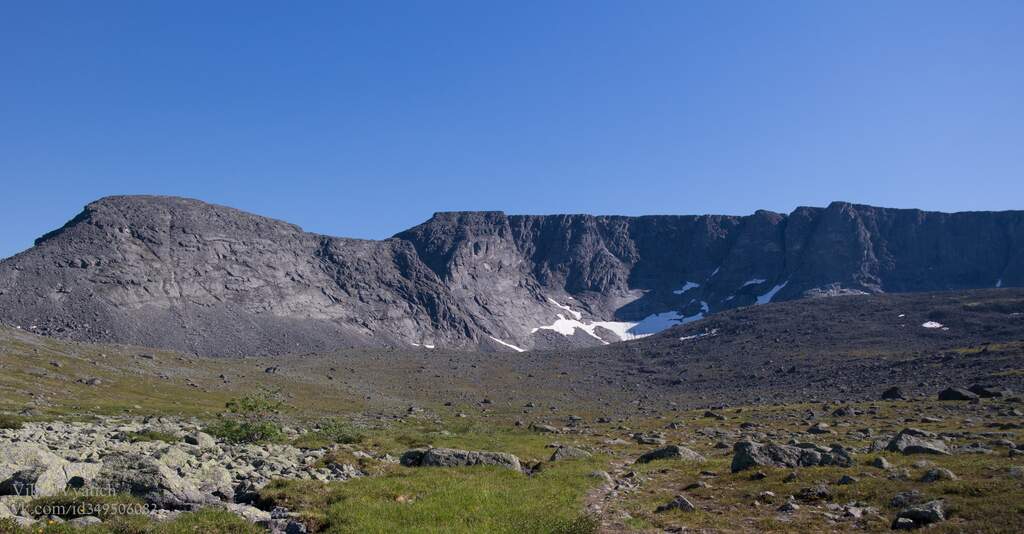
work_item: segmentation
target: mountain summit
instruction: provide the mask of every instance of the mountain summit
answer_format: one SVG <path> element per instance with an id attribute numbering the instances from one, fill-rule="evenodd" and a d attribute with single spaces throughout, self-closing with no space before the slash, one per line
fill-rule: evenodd
<path id="1" fill-rule="evenodd" d="M 380 241 L 340 238 L 304 232 L 299 226 L 196 200 L 153 196 L 116 196 L 96 200 L 61 228 L 39 238 L 33 248 L 0 262 L 0 322 L 45 334 L 80 340 L 141 344 L 215 355 L 315 353 L 350 346 L 390 345 L 404 347 L 509 350 L 598 345 L 642 336 L 725 309 L 807 297 L 855 293 L 909 292 L 1024 285 L 1024 211 L 943 213 L 873 207 L 836 202 L 825 208 L 801 207 L 787 215 L 764 211 L 748 216 L 603 216 L 581 215 L 519 216 L 495 212 L 442 212 L 420 225 Z"/>

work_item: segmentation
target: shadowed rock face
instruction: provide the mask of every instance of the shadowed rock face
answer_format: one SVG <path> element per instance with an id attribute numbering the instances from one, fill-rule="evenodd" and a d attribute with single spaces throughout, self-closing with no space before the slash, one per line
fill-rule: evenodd
<path id="1" fill-rule="evenodd" d="M 170 197 L 124 196 L 97 200 L 62 228 L 40 238 L 33 248 L 0 263 L 0 322 L 77 340 L 131 343 L 218 355 L 307 353 L 361 345 L 429 346 L 497 350 L 596 345 L 650 333 L 687 319 L 733 307 L 819 295 L 918 291 L 1024 285 L 1024 212 L 933 213 L 834 203 L 826 208 L 799 208 L 789 215 L 761 211 L 749 216 L 508 216 L 500 212 L 438 213 L 425 223 L 379 242 L 307 234 L 297 226 L 194 200 Z"/>

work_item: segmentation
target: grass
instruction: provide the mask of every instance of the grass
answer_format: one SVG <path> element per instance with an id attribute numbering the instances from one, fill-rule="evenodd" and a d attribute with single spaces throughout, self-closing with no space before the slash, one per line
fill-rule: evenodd
<path id="1" fill-rule="evenodd" d="M 583 496 L 597 481 L 588 474 L 604 465 L 600 460 L 590 459 L 560 462 L 531 477 L 499 467 L 445 468 L 407 468 L 392 466 L 381 476 L 356 479 L 341 483 L 324 483 L 309 481 L 274 481 L 260 493 L 264 506 L 284 506 L 300 513 L 307 525 L 317 532 L 342 533 L 354 532 L 369 533 L 405 532 L 416 533 L 587 533 L 596 531 L 596 522 L 580 513 Z"/>
<path id="2" fill-rule="evenodd" d="M 22 428 L 23 424 L 23 418 L 17 416 L 5 414 L 0 414 L 0 429 L 4 429 L 17 430 Z"/>
<path id="3" fill-rule="evenodd" d="M 326 448 L 338 444 L 354 444 L 359 443 L 365 439 L 365 435 L 347 422 L 339 419 L 331 419 L 319 423 L 314 431 L 305 433 L 294 440 L 293 445 L 300 448 Z"/>
<path id="4" fill-rule="evenodd" d="M 949 520 L 933 527 L 928 532 L 1024 532 L 1024 483 L 1007 475 L 1009 466 L 1024 464 L 1021 460 L 1008 458 L 1004 448 L 993 454 L 958 454 L 943 456 L 873 453 L 853 455 L 857 463 L 851 468 L 819 467 L 792 469 L 763 467 L 738 473 L 730 473 L 731 451 L 706 449 L 709 439 L 695 447 L 709 459 L 704 465 L 675 461 L 661 461 L 632 467 L 643 480 L 642 491 L 630 494 L 617 505 L 632 518 L 625 525 L 635 530 L 659 530 L 670 528 L 734 532 L 747 531 L 802 532 L 862 530 L 887 531 L 896 511 L 889 504 L 894 494 L 915 489 L 928 499 L 944 499 Z M 883 402 L 854 404 L 863 414 L 854 418 L 816 417 L 830 423 L 839 434 L 816 437 L 804 435 L 801 440 L 864 447 L 870 442 L 848 434 L 869 425 L 878 433 L 891 434 L 907 426 L 957 434 L 987 432 L 987 427 L 971 421 L 993 411 L 990 406 L 928 400 L 912 402 Z M 799 416 L 810 406 L 804 404 L 729 411 L 730 421 L 719 426 L 732 426 L 744 421 L 759 423 L 757 429 L 780 438 L 806 429 L 810 423 Z M 776 509 L 799 489 L 826 482 L 833 494 L 831 502 L 843 505 L 850 503 L 876 508 L 878 515 L 868 514 L 862 519 L 841 518 L 833 523 L 823 518 L 824 504 L 806 505 L 793 514 L 779 514 Z M 699 511 L 689 513 L 677 511 L 656 514 L 653 509 L 682 493 L 694 503 Z M 919 481 L 926 469 L 942 466 L 954 472 L 960 480 L 929 483 Z M 868 466 L 878 455 L 887 458 L 895 467 L 891 472 Z M 712 487 L 682 491 L 684 487 L 701 479 Z M 850 485 L 835 484 L 842 475 L 852 475 L 860 480 Z M 776 495 L 771 502 L 759 502 L 759 495 L 768 490 Z M 750 473 L 761 470 L 768 476 L 762 480 L 751 480 Z M 907 470 L 906 480 L 889 478 L 897 470 Z M 817 405 L 814 411 L 828 413 L 836 406 Z M 940 416 L 937 422 L 922 422 L 924 416 Z M 786 483 L 786 476 L 796 471 L 798 479 Z M 975 437 L 955 442 L 961 444 L 980 440 Z M 701 471 L 715 472 L 718 476 L 701 476 Z M 1008 437 L 1019 442 L 1020 435 Z"/>
<path id="5" fill-rule="evenodd" d="M 31 527 L 20 527 L 10 519 L 0 519 L 0 534 L 198 534 L 262 534 L 265 530 L 225 510 L 216 508 L 205 508 L 195 512 L 184 513 L 171 520 L 164 522 L 155 522 L 142 515 L 123 515 L 109 518 L 102 523 L 84 528 L 71 526 L 63 523 L 41 521 Z"/>

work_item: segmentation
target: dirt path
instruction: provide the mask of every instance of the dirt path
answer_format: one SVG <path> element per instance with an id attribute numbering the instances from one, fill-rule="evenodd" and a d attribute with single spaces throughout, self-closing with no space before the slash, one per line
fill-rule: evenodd
<path id="1" fill-rule="evenodd" d="M 638 486 L 636 480 L 629 477 L 629 462 L 617 459 L 611 463 L 609 473 L 611 480 L 592 490 L 585 498 L 585 510 L 599 520 L 599 533 L 606 534 L 636 532 L 625 524 L 625 518 L 622 511 L 615 506 L 622 494 L 631 492 L 636 490 Z"/>

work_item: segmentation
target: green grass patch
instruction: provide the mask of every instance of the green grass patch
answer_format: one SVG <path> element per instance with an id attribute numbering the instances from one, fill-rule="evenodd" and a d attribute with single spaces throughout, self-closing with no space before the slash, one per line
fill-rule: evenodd
<path id="1" fill-rule="evenodd" d="M 326 448 L 338 444 L 355 444 L 365 440 L 365 435 L 347 422 L 342 420 L 332 419 L 320 423 L 315 430 L 302 435 L 294 440 L 293 445 L 300 448 Z"/>
<path id="2" fill-rule="evenodd" d="M 0 429 L 20 430 L 23 426 L 24 419 L 18 416 L 11 415 L 7 414 L 0 414 Z"/>
<path id="3" fill-rule="evenodd" d="M 75 527 L 62 523 L 42 521 L 28 528 L 19 526 L 11 519 L 0 519 L 0 534 L 198 534 L 263 534 L 265 530 L 225 510 L 217 508 L 205 508 L 196 512 L 184 513 L 167 522 L 155 522 L 143 515 L 121 515 L 106 519 L 103 523 L 86 527 Z"/>
<path id="4" fill-rule="evenodd" d="M 581 514 L 583 496 L 599 481 L 588 474 L 604 465 L 599 459 L 558 462 L 532 477 L 499 467 L 443 468 L 412 468 L 392 467 L 382 476 L 357 479 L 341 483 L 323 483 L 311 481 L 274 481 L 260 493 L 263 505 L 284 506 L 299 512 L 314 531 L 337 533 L 357 532 L 374 533 L 401 532 L 428 533 L 588 533 L 597 531 L 597 522 Z"/>

